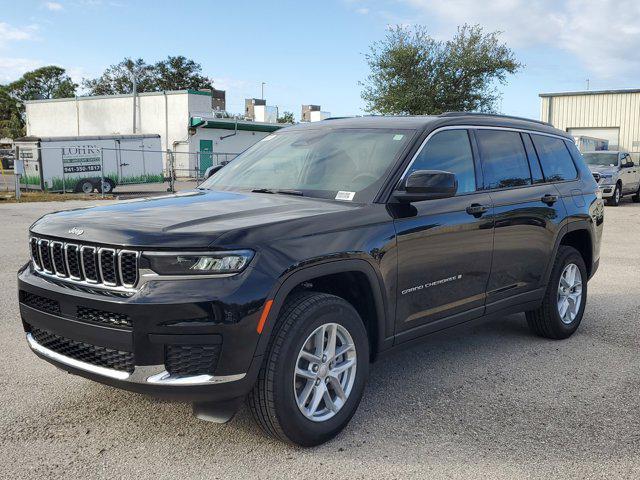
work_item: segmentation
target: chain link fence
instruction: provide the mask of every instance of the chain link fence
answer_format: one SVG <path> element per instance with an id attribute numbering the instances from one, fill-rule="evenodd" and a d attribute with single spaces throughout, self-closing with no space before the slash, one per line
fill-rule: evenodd
<path id="1" fill-rule="evenodd" d="M 43 146 L 35 143 L 29 144 L 24 142 L 16 144 L 14 152 L 15 158 L 21 160 L 24 167 L 16 172 L 17 180 L 10 174 L 3 175 L 2 187 L 8 190 L 14 189 L 17 184 L 24 191 L 38 191 L 68 193 L 98 193 L 103 194 L 145 195 L 194 188 L 204 180 L 207 168 L 218 165 L 225 165 L 236 157 L 238 153 L 204 152 L 176 152 L 154 148 L 135 148 L 100 146 Z"/>

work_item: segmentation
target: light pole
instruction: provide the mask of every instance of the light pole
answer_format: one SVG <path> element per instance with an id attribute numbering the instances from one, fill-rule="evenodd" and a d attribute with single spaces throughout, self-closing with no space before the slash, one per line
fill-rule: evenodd
<path id="1" fill-rule="evenodd" d="M 133 118 L 132 133 L 135 134 L 136 132 L 136 103 L 137 87 L 137 83 L 135 74 L 132 70 L 131 72 L 131 76 L 133 91 Z"/>
<path id="2" fill-rule="evenodd" d="M 264 87 L 266 84 L 267 83 L 263 82 L 261 84 L 261 99 L 264 100 Z"/>

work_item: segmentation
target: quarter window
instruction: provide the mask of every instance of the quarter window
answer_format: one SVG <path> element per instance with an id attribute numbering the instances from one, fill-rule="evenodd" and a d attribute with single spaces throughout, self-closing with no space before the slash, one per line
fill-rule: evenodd
<path id="1" fill-rule="evenodd" d="M 480 129 L 476 132 L 483 168 L 485 188 L 504 188 L 531 185 L 531 174 L 527 158 L 519 132 Z"/>
<path id="2" fill-rule="evenodd" d="M 408 173 L 418 170 L 439 170 L 454 173 L 458 182 L 458 193 L 472 192 L 476 190 L 475 172 L 473 156 L 467 130 L 444 130 L 433 135 L 426 144 L 412 165 Z"/>
<path id="3" fill-rule="evenodd" d="M 541 164 L 546 180 L 550 182 L 556 181 L 571 180 L 577 178 L 577 171 L 570 154 L 563 140 L 558 138 L 541 135 L 532 134 L 531 136 Z"/>

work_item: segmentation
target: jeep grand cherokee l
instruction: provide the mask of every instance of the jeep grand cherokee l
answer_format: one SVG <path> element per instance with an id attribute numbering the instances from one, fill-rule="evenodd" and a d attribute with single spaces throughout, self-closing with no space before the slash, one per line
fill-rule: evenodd
<path id="1" fill-rule="evenodd" d="M 220 421 L 229 419 L 244 398 L 260 427 L 278 439 L 309 447 L 326 441 L 343 429 L 357 409 L 365 387 L 370 363 L 383 353 L 441 329 L 488 316 L 525 312 L 531 331 L 546 338 L 563 339 L 573 334 L 580 324 L 587 299 L 587 281 L 597 270 L 604 208 L 594 179 L 568 134 L 538 122 L 506 117 L 454 113 L 427 117 L 371 117 L 339 119 L 289 127 L 263 139 L 201 185 L 196 191 L 45 215 L 30 227 L 31 261 L 18 272 L 20 311 L 28 343 L 36 355 L 67 371 L 119 388 L 192 402 L 197 416 Z"/>

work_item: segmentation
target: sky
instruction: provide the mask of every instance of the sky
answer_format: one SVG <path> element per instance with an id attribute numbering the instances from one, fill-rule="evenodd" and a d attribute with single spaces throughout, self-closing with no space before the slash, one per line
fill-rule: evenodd
<path id="1" fill-rule="evenodd" d="M 503 95 L 497 107 L 505 114 L 539 118 L 540 92 L 571 91 L 589 89 L 639 88 L 640 82 L 640 2 L 621 0 L 474 0 L 339 0 L 213 1 L 39 0 L 0 0 L 0 83 L 10 82 L 32 68 L 52 64 L 64 67 L 76 82 L 100 75 L 105 68 L 127 57 L 142 57 L 150 64 L 169 55 L 183 55 L 202 64 L 204 74 L 214 79 L 214 87 L 227 90 L 227 111 L 243 112 L 244 98 L 260 97 L 263 81 L 267 103 L 300 116 L 301 104 L 318 104 L 335 116 L 365 114 L 360 84 L 369 74 L 364 56 L 372 43 L 383 39 L 390 25 L 424 25 L 435 38 L 449 39 L 461 23 L 480 24 L 487 31 L 501 31 L 501 37 L 525 66 L 498 89 Z"/>

